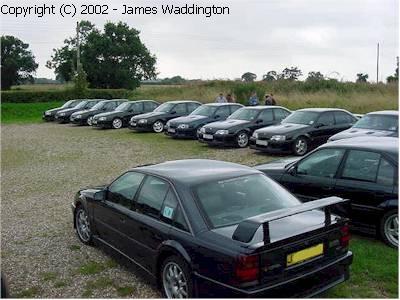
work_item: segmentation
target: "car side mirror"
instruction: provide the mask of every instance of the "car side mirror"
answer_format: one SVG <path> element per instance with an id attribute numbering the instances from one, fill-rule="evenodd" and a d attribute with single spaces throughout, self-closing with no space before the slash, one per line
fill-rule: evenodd
<path id="1" fill-rule="evenodd" d="M 215 115 L 214 117 L 215 119 L 219 119 L 220 117 L 220 115 Z"/>
<path id="2" fill-rule="evenodd" d="M 171 114 L 176 114 L 176 111 L 171 111 Z"/>
<path id="3" fill-rule="evenodd" d="M 313 127 L 318 128 L 325 126 L 323 123 L 316 123 L 318 124 L 314 124 L 316 125 Z"/>
<path id="4" fill-rule="evenodd" d="M 106 192 L 107 190 L 105 189 L 100 191 L 99 191 L 95 193 L 94 194 L 93 199 L 97 201 L 104 201 L 106 197 Z"/>
<path id="5" fill-rule="evenodd" d="M 292 176 L 296 176 L 297 172 L 297 166 L 292 166 L 288 169 L 287 173 Z"/>
<path id="6" fill-rule="evenodd" d="M 256 122 L 257 124 L 262 123 L 263 123 L 263 120 L 261 119 L 260 119 L 256 120 Z"/>

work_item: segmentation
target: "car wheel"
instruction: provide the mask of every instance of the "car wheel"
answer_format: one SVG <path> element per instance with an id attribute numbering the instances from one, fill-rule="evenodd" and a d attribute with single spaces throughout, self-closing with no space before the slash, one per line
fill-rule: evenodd
<path id="1" fill-rule="evenodd" d="M 380 234 L 384 242 L 388 244 L 390 246 L 395 248 L 398 247 L 398 211 L 396 210 L 392 210 L 383 215 L 383 216 L 381 220 L 380 229 Z"/>
<path id="2" fill-rule="evenodd" d="M 112 122 L 112 126 L 114 129 L 118 129 L 122 128 L 122 126 L 123 124 L 121 119 L 119 118 L 115 118 Z"/>
<path id="3" fill-rule="evenodd" d="M 164 128 L 164 124 L 161 120 L 157 120 L 153 125 L 153 131 L 157 133 L 159 133 L 163 132 Z"/>
<path id="4" fill-rule="evenodd" d="M 308 140 L 304 137 L 300 137 L 296 139 L 293 146 L 293 151 L 295 155 L 301 156 L 307 153 L 308 149 Z"/>
<path id="5" fill-rule="evenodd" d="M 193 284 L 190 270 L 188 264 L 184 260 L 177 256 L 169 256 L 163 263 L 161 269 L 160 278 L 163 296 L 166 298 L 193 298 Z"/>
<path id="6" fill-rule="evenodd" d="M 236 138 L 236 142 L 239 148 L 244 148 L 248 146 L 249 141 L 249 137 L 247 132 L 242 131 L 242 132 L 239 133 Z"/>
<path id="7" fill-rule="evenodd" d="M 81 206 L 80 206 L 76 209 L 75 218 L 75 225 L 77 234 L 80 240 L 85 244 L 91 244 L 92 242 L 92 235 L 89 217 L 85 209 Z"/>
<path id="8" fill-rule="evenodd" d="M 92 126 L 93 116 L 89 116 L 87 120 L 87 125 Z"/>

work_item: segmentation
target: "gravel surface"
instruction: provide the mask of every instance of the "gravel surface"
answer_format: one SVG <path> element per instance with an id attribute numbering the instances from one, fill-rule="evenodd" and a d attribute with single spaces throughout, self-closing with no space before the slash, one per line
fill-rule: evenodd
<path id="1" fill-rule="evenodd" d="M 11 297 L 33 297 L 60 298 L 93 297 L 100 298 L 119 297 L 152 298 L 161 296 L 157 290 L 143 274 L 125 261 L 102 248 L 86 246 L 80 243 L 73 230 L 70 204 L 76 191 L 82 187 L 106 183 L 128 169 L 140 164 L 187 158 L 210 158 L 237 162 L 252 165 L 270 160 L 268 156 L 256 154 L 251 149 L 222 149 L 210 148 L 195 141 L 176 141 L 165 136 L 148 133 L 133 133 L 127 129 L 115 130 L 99 130 L 91 128 L 47 123 L 30 125 L 3 125 L 1 131 L 2 135 L 1 236 L 1 267 L 9 282 Z"/>

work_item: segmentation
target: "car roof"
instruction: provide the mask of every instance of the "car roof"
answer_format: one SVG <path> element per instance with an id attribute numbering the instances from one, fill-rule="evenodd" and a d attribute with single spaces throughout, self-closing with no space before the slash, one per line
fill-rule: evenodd
<path id="1" fill-rule="evenodd" d="M 347 139 L 343 139 L 335 141 L 330 142 L 321 146 L 320 148 L 324 148 L 335 147 L 339 146 L 343 148 L 348 148 L 364 150 L 372 150 L 385 152 L 396 156 L 397 157 L 399 149 L 399 139 L 396 137 L 367 137 L 364 136 L 360 137 L 356 137 Z"/>
<path id="2" fill-rule="evenodd" d="M 91 101 L 89 102 L 97 101 L 97 102 L 101 101 L 105 101 L 105 99 L 87 99 L 84 101 Z"/>
<path id="3" fill-rule="evenodd" d="M 399 112 L 394 110 L 385 110 L 383 111 L 378 111 L 367 113 L 367 115 L 383 115 L 398 116 L 399 114 Z"/>
<path id="4" fill-rule="evenodd" d="M 238 103 L 207 103 L 203 105 L 212 106 L 228 106 L 230 105 L 243 106 L 242 104 Z"/>
<path id="5" fill-rule="evenodd" d="M 119 102 L 124 101 L 125 101 L 125 102 L 129 100 L 125 99 L 107 99 L 101 100 L 100 98 L 101 102 L 110 102 L 121 101 Z"/>
<path id="6" fill-rule="evenodd" d="M 139 99 L 141 100 L 129 100 L 129 102 L 150 102 L 159 103 L 157 101 L 153 100 Z"/>
<path id="7" fill-rule="evenodd" d="M 246 109 L 251 109 L 262 110 L 270 108 L 281 108 L 287 110 L 289 109 L 286 108 L 281 106 L 271 105 L 260 105 L 256 106 L 252 106 L 242 107 Z"/>
<path id="8" fill-rule="evenodd" d="M 174 101 L 169 101 L 163 103 L 195 103 L 202 104 L 201 102 L 194 100 L 172 100 Z"/>
<path id="9" fill-rule="evenodd" d="M 338 108 L 302 108 L 304 109 L 300 109 L 296 111 L 306 111 L 321 112 L 338 111 L 346 112 L 347 113 L 351 113 L 346 110 Z"/>
<path id="10" fill-rule="evenodd" d="M 138 167 L 131 170 L 140 170 L 150 174 L 156 175 L 167 178 L 178 183 L 191 186 L 203 183 L 203 182 L 214 181 L 248 175 L 260 173 L 255 169 L 235 163 L 204 159 L 188 159 L 182 160 L 169 161 L 157 164 Z"/>

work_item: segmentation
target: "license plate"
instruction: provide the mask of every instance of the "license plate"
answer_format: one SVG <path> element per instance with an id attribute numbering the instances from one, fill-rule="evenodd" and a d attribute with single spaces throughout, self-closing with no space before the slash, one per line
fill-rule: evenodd
<path id="1" fill-rule="evenodd" d="M 287 256 L 287 266 L 289 266 L 300 263 L 323 254 L 323 245 L 321 242 L 320 244 L 292 253 L 288 255 Z"/>
<path id="2" fill-rule="evenodd" d="M 267 146 L 268 145 L 268 141 L 264 140 L 256 140 L 256 144 L 258 145 Z"/>
<path id="3" fill-rule="evenodd" d="M 173 128 L 169 128 L 168 131 L 169 132 L 171 133 L 175 133 L 177 131 Z"/>
<path id="4" fill-rule="evenodd" d="M 213 139 L 213 135 L 207 134 L 205 134 L 204 133 L 203 138 L 206 139 L 212 140 Z"/>

